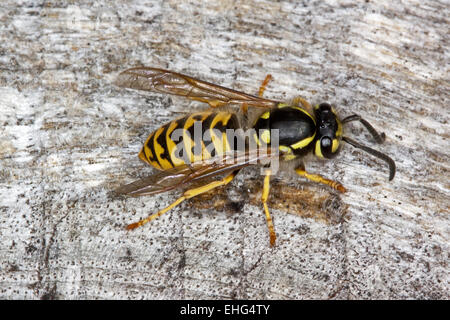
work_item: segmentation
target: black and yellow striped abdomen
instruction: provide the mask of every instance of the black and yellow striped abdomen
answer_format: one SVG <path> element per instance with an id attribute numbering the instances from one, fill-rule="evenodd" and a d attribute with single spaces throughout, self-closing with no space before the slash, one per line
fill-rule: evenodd
<path id="1" fill-rule="evenodd" d="M 239 129 L 239 122 L 235 114 L 228 112 L 199 112 L 173 121 L 166 124 L 150 134 L 139 154 L 139 158 L 145 162 L 160 170 L 165 170 L 185 164 L 205 160 L 233 149 L 235 144 L 227 138 L 226 129 Z"/>

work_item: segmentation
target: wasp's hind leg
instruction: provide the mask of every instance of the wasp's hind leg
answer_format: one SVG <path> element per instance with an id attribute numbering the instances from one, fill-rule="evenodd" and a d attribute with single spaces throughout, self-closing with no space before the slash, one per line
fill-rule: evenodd
<path id="1" fill-rule="evenodd" d="M 203 186 L 187 190 L 183 194 L 183 195 L 176 200 L 171 204 L 165 208 L 154 214 L 149 216 L 146 218 L 135 223 L 128 225 L 127 228 L 129 231 L 143 225 L 157 218 L 168 211 L 172 209 L 178 205 L 185 200 L 196 196 L 211 190 L 220 186 L 225 185 L 232 181 L 239 171 L 240 170 L 236 170 L 221 180 L 211 182 Z"/>
<path id="2" fill-rule="evenodd" d="M 258 96 L 261 97 L 262 97 L 266 88 L 268 84 L 272 79 L 272 75 L 268 74 L 265 78 L 261 85 L 259 89 Z"/>
<path id="3" fill-rule="evenodd" d="M 338 182 L 328 179 L 316 174 L 311 174 L 307 172 L 306 171 L 303 165 L 294 170 L 297 174 L 306 178 L 309 180 L 320 183 L 325 184 L 341 192 L 341 193 L 345 193 L 346 191 L 345 187 L 341 184 Z"/>
<path id="4" fill-rule="evenodd" d="M 272 219 L 267 204 L 267 200 L 269 195 L 270 187 L 270 183 L 271 169 L 266 169 L 265 174 L 263 190 L 261 199 L 263 203 L 266 219 L 270 237 L 270 245 L 273 246 L 275 245 L 276 236 Z"/>

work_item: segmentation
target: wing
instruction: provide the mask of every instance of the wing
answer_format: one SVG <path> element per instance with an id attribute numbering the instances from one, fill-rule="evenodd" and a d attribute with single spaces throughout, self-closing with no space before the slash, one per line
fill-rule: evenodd
<path id="1" fill-rule="evenodd" d="M 278 157 L 278 151 L 264 150 L 256 149 L 251 151 L 236 153 L 232 152 L 224 155 L 199 162 L 195 162 L 189 165 L 183 165 L 164 171 L 160 171 L 155 174 L 122 186 L 115 190 L 116 195 L 125 195 L 134 196 L 151 195 L 168 191 L 189 185 L 193 182 L 197 181 L 218 175 L 228 173 L 242 168 L 247 166 L 259 164 L 266 164 L 276 157 Z"/>
<path id="2" fill-rule="evenodd" d="M 115 84 L 121 87 L 171 94 L 182 96 L 190 99 L 207 103 L 212 107 L 217 107 L 229 104 L 236 104 L 256 107 L 271 108 L 276 106 L 280 102 L 254 96 L 200 80 L 181 74 L 166 70 L 156 68 L 142 67 L 138 67 L 123 71 L 116 79 Z"/>

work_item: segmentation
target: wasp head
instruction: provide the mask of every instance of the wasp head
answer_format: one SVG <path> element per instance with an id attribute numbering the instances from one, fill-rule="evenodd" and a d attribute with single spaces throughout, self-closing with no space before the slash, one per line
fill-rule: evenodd
<path id="1" fill-rule="evenodd" d="M 326 103 L 321 103 L 320 105 L 316 105 L 314 109 L 317 125 L 315 142 L 314 149 L 314 154 L 320 158 L 325 158 L 329 159 L 334 157 L 338 153 L 340 141 L 342 137 L 342 125 L 330 104 Z"/>

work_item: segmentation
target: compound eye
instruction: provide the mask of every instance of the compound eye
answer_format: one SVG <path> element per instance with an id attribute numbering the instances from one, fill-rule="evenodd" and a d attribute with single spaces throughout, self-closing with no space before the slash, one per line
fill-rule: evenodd
<path id="1" fill-rule="evenodd" d="M 321 140 L 321 148 L 325 150 L 330 150 L 332 146 L 332 140 L 328 137 L 323 137 Z"/>
<path id="2" fill-rule="evenodd" d="M 334 157 L 337 153 L 339 144 L 337 139 L 331 139 L 331 138 L 327 136 L 320 138 L 320 150 L 323 156 L 324 157 L 330 159 Z"/>

